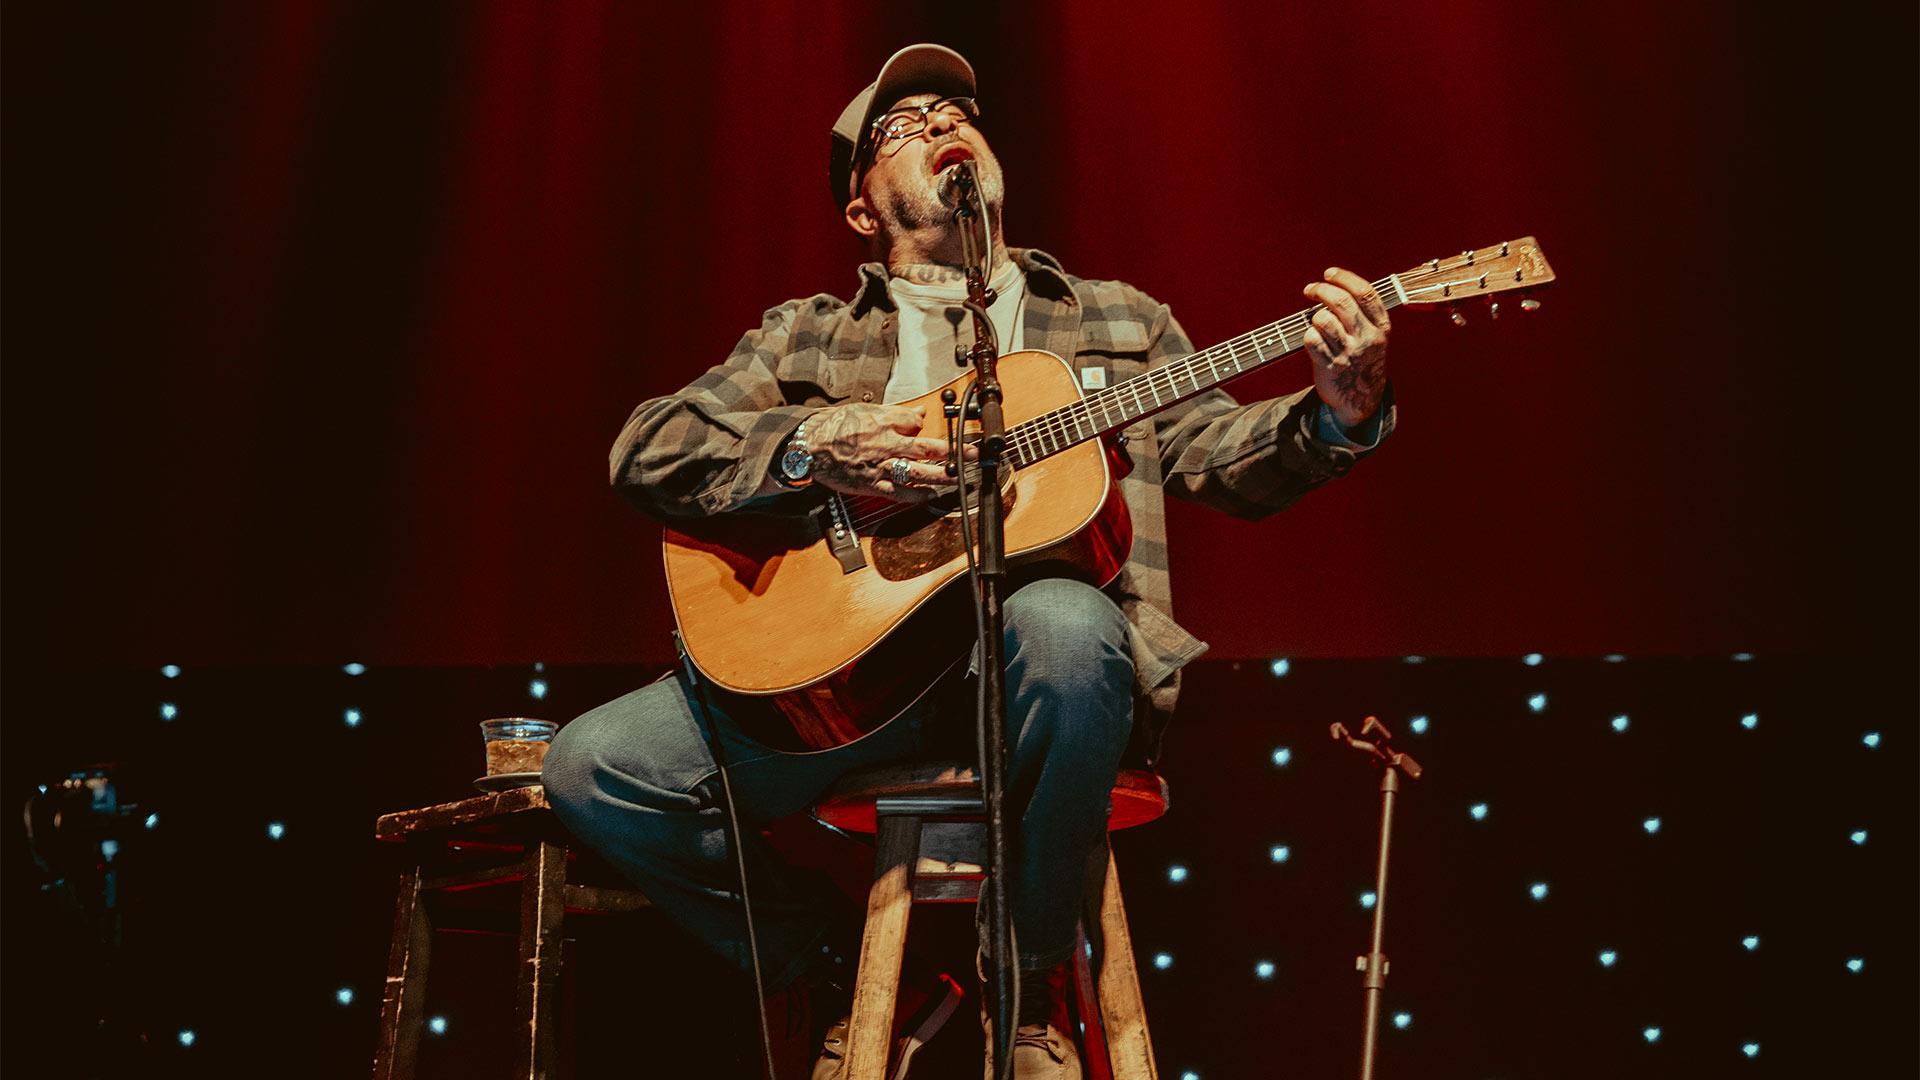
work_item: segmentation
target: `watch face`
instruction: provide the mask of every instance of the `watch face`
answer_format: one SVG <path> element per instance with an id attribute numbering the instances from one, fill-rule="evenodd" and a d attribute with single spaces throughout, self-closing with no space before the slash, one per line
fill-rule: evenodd
<path id="1" fill-rule="evenodd" d="M 810 474 L 811 456 L 807 453 L 798 449 L 789 449 L 784 455 L 782 461 L 782 472 L 790 481 L 797 481 L 805 479 Z"/>

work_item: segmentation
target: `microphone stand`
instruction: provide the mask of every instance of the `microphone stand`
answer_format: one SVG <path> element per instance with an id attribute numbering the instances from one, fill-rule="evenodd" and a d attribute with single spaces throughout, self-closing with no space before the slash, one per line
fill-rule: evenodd
<path id="1" fill-rule="evenodd" d="M 1374 1072 L 1380 1002 L 1388 971 L 1387 957 L 1382 950 L 1386 907 L 1388 858 L 1395 797 L 1400 787 L 1400 777 L 1403 772 L 1410 779 L 1418 779 L 1422 773 L 1421 767 L 1410 755 L 1395 751 L 1391 744 L 1392 733 L 1373 716 L 1367 716 L 1359 733 L 1372 741 L 1356 738 L 1343 723 L 1331 724 L 1332 738 L 1368 755 L 1383 771 L 1379 789 L 1383 795 L 1371 946 L 1369 953 L 1356 959 L 1356 969 L 1362 972 L 1366 1003 L 1360 1080 L 1372 1080 Z"/>
<path id="2" fill-rule="evenodd" d="M 1006 581 L 1002 492 L 998 481 L 1006 444 L 1001 387 L 997 379 L 998 339 L 988 315 L 991 237 L 985 225 L 974 162 L 966 159 L 954 168 L 952 183 L 958 198 L 953 218 L 959 231 L 967 286 L 964 308 L 974 316 L 975 342 L 968 355 L 976 373 L 973 395 L 978 402 L 981 437 L 979 443 L 978 557 L 974 572 L 983 636 L 980 669 L 984 707 L 980 720 L 981 772 L 987 831 L 988 874 L 985 891 L 995 992 L 995 1039 L 990 1049 L 997 1078 L 1010 1076 L 1015 1011 L 1016 971 L 1006 869 L 1007 844 L 1005 807 L 1007 710 L 1004 655 L 1004 592 Z M 955 469 L 963 467 L 958 454 L 964 440 L 954 439 Z M 963 426 L 968 411 L 963 407 L 953 421 Z"/>

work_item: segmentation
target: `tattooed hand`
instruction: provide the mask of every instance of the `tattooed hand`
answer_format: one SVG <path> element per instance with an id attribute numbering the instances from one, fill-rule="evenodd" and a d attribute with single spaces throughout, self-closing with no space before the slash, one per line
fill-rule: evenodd
<path id="1" fill-rule="evenodd" d="M 1322 305 L 1303 336 L 1307 352 L 1311 358 L 1316 390 L 1342 428 L 1356 428 L 1378 410 L 1386 382 L 1385 362 L 1390 324 L 1384 304 L 1367 281 L 1348 270 L 1333 268 L 1326 271 L 1324 281 L 1306 285 L 1304 295 Z"/>
<path id="2" fill-rule="evenodd" d="M 824 408 L 807 420 L 805 437 L 814 460 L 813 475 L 819 483 L 849 494 L 875 494 L 907 502 L 923 502 L 937 494 L 932 488 L 950 483 L 944 471 L 948 448 L 945 439 L 918 436 L 924 426 L 924 407 L 852 403 Z M 908 479 L 904 487 L 895 480 L 895 460 L 907 462 L 901 471 Z"/>

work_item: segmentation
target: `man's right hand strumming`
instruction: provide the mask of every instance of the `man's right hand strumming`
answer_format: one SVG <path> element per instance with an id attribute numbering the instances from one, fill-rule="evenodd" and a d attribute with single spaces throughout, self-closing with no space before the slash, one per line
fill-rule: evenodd
<path id="1" fill-rule="evenodd" d="M 825 408 L 809 417 L 805 425 L 807 446 L 813 457 L 813 476 L 818 482 L 847 494 L 876 495 L 912 503 L 924 502 L 936 495 L 935 487 L 952 484 L 945 471 L 947 444 L 944 439 L 920 436 L 926 420 L 923 407 L 851 403 Z M 968 447 L 967 460 L 978 456 Z"/>

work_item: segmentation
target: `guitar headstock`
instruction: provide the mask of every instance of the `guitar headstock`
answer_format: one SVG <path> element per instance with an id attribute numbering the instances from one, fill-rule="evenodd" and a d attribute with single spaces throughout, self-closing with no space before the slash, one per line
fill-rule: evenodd
<path id="1" fill-rule="evenodd" d="M 1415 305 L 1451 305 L 1515 290 L 1523 293 L 1522 310 L 1534 310 L 1540 304 L 1524 294 L 1553 282 L 1555 275 L 1535 239 L 1530 236 L 1422 264 L 1395 276 L 1405 303 Z M 1456 311 L 1452 317 L 1458 325 L 1466 321 Z M 1497 318 L 1498 303 L 1493 308 Z"/>

